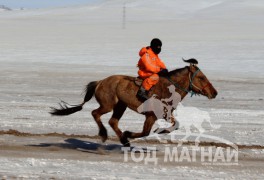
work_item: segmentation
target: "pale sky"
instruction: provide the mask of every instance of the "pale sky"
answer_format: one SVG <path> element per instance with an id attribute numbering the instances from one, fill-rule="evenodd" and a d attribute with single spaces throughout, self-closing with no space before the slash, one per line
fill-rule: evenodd
<path id="1" fill-rule="evenodd" d="M 22 8 L 20 7 L 27 8 L 40 8 L 57 7 L 62 6 L 75 5 L 86 4 L 96 2 L 101 0 L 0 0 L 0 5 L 4 5 L 11 8 Z"/>

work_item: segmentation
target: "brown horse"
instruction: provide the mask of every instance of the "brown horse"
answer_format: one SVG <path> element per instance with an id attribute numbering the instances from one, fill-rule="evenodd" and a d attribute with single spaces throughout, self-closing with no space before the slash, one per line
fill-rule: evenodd
<path id="1" fill-rule="evenodd" d="M 146 119 L 142 131 L 137 133 L 127 131 L 123 132 L 119 129 L 118 124 L 127 107 L 137 112 L 137 108 L 143 103 L 136 98 L 136 95 L 139 88 L 134 81 L 135 77 L 120 75 L 113 75 L 102 80 L 91 82 L 87 85 L 84 101 L 79 105 L 71 107 L 67 106 L 65 102 L 60 104 L 61 108 L 59 109 L 53 108 L 51 114 L 61 116 L 71 114 L 81 110 L 84 104 L 94 96 L 99 104 L 101 106 L 91 112 L 99 128 L 99 136 L 101 136 L 103 142 L 107 140 L 107 131 L 100 118 L 104 114 L 113 111 L 112 117 L 108 122 L 124 146 L 130 146 L 128 138 L 138 138 L 148 136 L 157 118 L 153 112 L 144 113 Z M 173 84 L 176 88 L 176 92 L 180 94 L 182 99 L 190 92 L 200 94 L 206 96 L 210 99 L 215 98 L 217 94 L 216 90 L 196 65 L 199 62 L 195 59 L 183 60 L 191 65 L 189 66 L 171 71 L 165 76 L 161 76 L 158 83 L 149 91 L 148 96 L 150 97 L 154 94 L 160 99 L 170 97 L 171 93 L 169 92 L 167 87 Z"/>

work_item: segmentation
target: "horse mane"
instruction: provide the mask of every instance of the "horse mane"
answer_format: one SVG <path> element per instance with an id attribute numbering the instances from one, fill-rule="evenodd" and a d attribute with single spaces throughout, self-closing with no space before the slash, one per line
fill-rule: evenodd
<path id="1" fill-rule="evenodd" d="M 170 70 L 167 76 L 171 77 L 170 76 L 172 75 L 181 74 L 188 69 L 189 69 L 189 66 L 184 66 L 186 67 L 176 69 L 171 71 Z"/>

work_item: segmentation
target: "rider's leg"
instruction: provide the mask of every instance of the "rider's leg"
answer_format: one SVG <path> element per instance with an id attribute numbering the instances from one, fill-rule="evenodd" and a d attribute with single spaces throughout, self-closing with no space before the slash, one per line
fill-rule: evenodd
<path id="1" fill-rule="evenodd" d="M 148 99 L 148 92 L 151 88 L 153 86 L 158 83 L 159 79 L 159 78 L 158 74 L 153 74 L 147 78 L 145 78 L 142 84 L 142 85 L 137 93 L 137 96 L 139 99 L 144 101 Z"/>

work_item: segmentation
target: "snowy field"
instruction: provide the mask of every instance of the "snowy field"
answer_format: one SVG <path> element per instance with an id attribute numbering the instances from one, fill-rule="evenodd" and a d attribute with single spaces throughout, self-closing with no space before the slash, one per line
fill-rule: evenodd
<path id="1" fill-rule="evenodd" d="M 264 2 L 260 0 L 187 0 L 170 0 L 158 1 L 142 0 L 126 1 L 126 19 L 123 25 L 123 7 L 125 1 L 117 0 L 107 1 L 103 0 L 96 3 L 71 7 L 10 11 L 0 10 L 0 132 L 5 132 L 11 129 L 21 132 L 32 134 L 32 136 L 20 137 L 0 133 L 0 178 L 6 179 L 20 178 L 91 179 L 157 179 L 167 176 L 171 179 L 195 178 L 200 179 L 218 178 L 235 179 L 263 179 L 264 153 L 264 109 L 264 73 L 263 69 L 264 45 Z M 207 166 L 196 163 L 176 163 L 172 164 L 160 163 L 156 165 L 123 161 L 124 154 L 110 151 L 107 155 L 98 153 L 97 148 L 101 141 L 96 137 L 98 130 L 90 112 L 98 106 L 94 99 L 87 103 L 82 111 L 67 117 L 50 117 L 49 108 L 61 100 L 74 104 L 80 103 L 83 97 L 81 94 L 86 84 L 91 81 L 98 80 L 114 74 L 137 75 L 138 49 L 149 44 L 150 40 L 155 37 L 160 38 L 164 44 L 160 56 L 170 70 L 185 66 L 181 58 L 196 58 L 199 62 L 199 66 L 218 91 L 218 96 L 213 101 L 203 97 L 186 97 L 182 104 L 187 107 L 196 107 L 210 114 L 212 124 L 221 125 L 219 129 L 212 129 L 208 123 L 204 121 L 205 134 L 225 139 L 237 145 L 250 147 L 239 150 L 239 164 L 235 166 Z M 72 148 L 67 148 L 67 137 L 33 136 L 33 134 L 47 134 L 52 132 L 79 135 L 88 135 L 92 138 L 76 139 L 80 141 L 94 143 L 93 147 L 85 146 L 90 152 L 78 151 L 79 143 Z M 119 123 L 122 130 L 140 131 L 145 118 L 128 109 Z M 110 113 L 102 118 L 112 140 L 103 144 L 106 148 L 113 145 L 120 148 L 120 144 L 108 124 Z M 132 145 L 148 147 L 148 143 L 132 142 Z M 164 145 L 157 143 L 160 155 L 164 152 Z M 48 147 L 41 147 L 42 143 L 48 144 Z M 178 131 L 184 133 L 184 129 Z"/>

